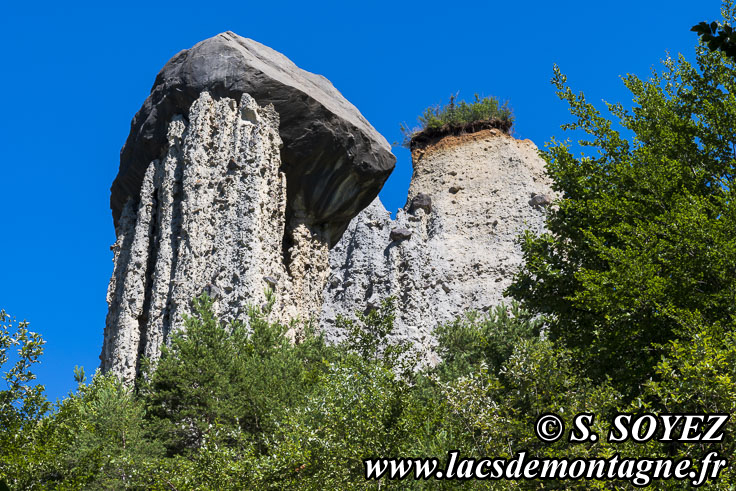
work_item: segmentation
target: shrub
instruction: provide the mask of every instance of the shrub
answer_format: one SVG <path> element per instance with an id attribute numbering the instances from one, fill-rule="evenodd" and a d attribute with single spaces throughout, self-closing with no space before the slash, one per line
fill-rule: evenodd
<path id="1" fill-rule="evenodd" d="M 655 377 L 644 384 L 639 395 L 622 411 L 629 413 L 678 414 L 734 414 L 736 410 L 736 333 L 733 322 L 718 323 L 706 326 L 693 322 L 687 326 L 690 335 L 685 339 L 673 340 L 662 347 L 663 355 L 655 367 Z M 624 445 L 617 445 L 617 449 L 633 456 L 660 456 L 678 459 L 687 458 L 702 460 L 709 452 L 717 452 L 720 457 L 728 458 L 736 454 L 736 440 L 733 436 L 736 424 L 732 415 L 723 428 L 724 436 L 720 442 L 698 442 L 659 441 L 653 439 L 644 444 L 629 441 Z M 719 489 L 734 489 L 736 473 L 730 464 L 720 475 L 716 484 Z M 676 435 L 682 435 L 681 430 L 676 428 Z"/>
<path id="2" fill-rule="evenodd" d="M 664 355 L 654 369 L 657 377 L 638 387 L 635 400 L 628 402 L 608 381 L 596 383 L 575 364 L 574 352 L 540 334 L 541 322 L 515 303 L 484 314 L 470 314 L 435 331 L 442 363 L 417 371 L 410 348 L 395 338 L 393 307 L 390 300 L 374 311 L 339 321 L 347 333 L 345 341 L 333 347 L 309 331 L 293 344 L 284 336 L 285 326 L 266 322 L 263 310 L 250 309 L 247 328 L 241 323 L 223 324 L 215 317 L 209 297 L 196 298 L 194 314 L 186 319 L 186 330 L 178 331 L 147 382 L 139 381 L 139 392 L 126 388 L 114 376 L 97 374 L 86 387 L 81 369 L 75 373 L 80 387 L 45 416 L 35 412 L 24 427 L 0 428 L 6 442 L 27 434 L 26 443 L 0 455 L 0 490 L 4 480 L 15 489 L 354 489 L 375 488 L 376 482 L 363 479 L 363 459 L 376 456 L 437 457 L 444 462 L 451 449 L 466 457 L 509 457 L 522 450 L 534 456 L 555 458 L 636 457 L 701 458 L 712 450 L 729 457 L 734 453 L 733 423 L 726 428 L 726 437 L 718 444 L 658 442 L 609 443 L 603 439 L 571 445 L 565 439 L 552 443 L 541 442 L 534 432 L 536 417 L 549 411 L 560 415 L 569 429 L 575 413 L 594 412 L 593 432 L 603 435 L 614 413 L 733 413 L 736 408 L 736 337 L 732 322 L 705 327 L 694 318 L 688 340 L 675 340 L 661 347 Z M 382 479 L 378 484 L 381 488 L 420 489 L 563 489 L 630 489 L 631 481 L 455 481 Z M 725 490 L 734 482 L 729 469 L 711 484 Z M 653 482 L 652 487 L 677 490 L 683 482 Z"/>
<path id="3" fill-rule="evenodd" d="M 485 362 L 493 372 L 497 372 L 509 358 L 517 345 L 522 341 L 539 337 L 542 324 L 540 319 L 532 317 L 530 313 L 522 308 L 518 302 L 512 302 L 510 306 L 499 305 L 486 314 L 471 312 L 449 323 L 438 326 L 434 331 L 438 344 L 437 351 L 443 361 L 437 368 L 443 379 L 447 380 L 472 373 L 480 363 Z"/>
<path id="4" fill-rule="evenodd" d="M 147 463 L 161 457 L 163 448 L 156 438 L 148 435 L 144 404 L 133 391 L 112 374 L 101 374 L 98 370 L 93 377 L 89 385 L 84 385 L 80 376 L 78 389 L 58 404 L 54 413 L 42 420 L 34 452 L 28 460 L 36 462 L 33 479 L 24 484 L 31 488 L 34 482 L 42 486 L 62 485 L 66 488 L 107 489 L 121 489 L 135 484 L 147 476 L 140 469 Z"/>
<path id="5" fill-rule="evenodd" d="M 418 119 L 420 126 L 412 128 L 405 124 L 399 125 L 405 138 L 403 145 L 411 148 L 425 137 L 429 139 L 444 136 L 450 134 L 457 134 L 476 131 L 488 128 L 498 128 L 508 133 L 513 123 L 512 111 L 507 101 L 501 104 L 496 97 L 480 97 L 476 92 L 473 102 L 469 103 L 463 100 L 456 102 L 456 95 L 451 96 L 448 104 L 432 106 L 425 109 Z"/>
<path id="6" fill-rule="evenodd" d="M 214 315 L 212 299 L 205 295 L 194 300 L 195 315 L 185 317 L 185 328 L 172 334 L 171 346 L 163 347 L 161 358 L 148 383 L 142 383 L 141 392 L 147 404 L 151 418 L 157 426 L 157 437 L 165 444 L 169 455 L 192 455 L 208 441 L 216 445 L 240 445 L 243 439 L 252 439 L 257 448 L 265 450 L 268 444 L 262 439 L 271 433 L 286 408 L 299 404 L 317 380 L 319 373 L 326 370 L 326 360 L 330 359 L 330 349 L 320 337 L 308 330 L 298 344 L 292 344 L 286 336 L 287 326 L 267 322 L 266 315 L 273 303 L 273 294 L 268 292 L 269 301 L 265 311 L 249 306 L 247 326 L 237 321 L 224 326 Z"/>

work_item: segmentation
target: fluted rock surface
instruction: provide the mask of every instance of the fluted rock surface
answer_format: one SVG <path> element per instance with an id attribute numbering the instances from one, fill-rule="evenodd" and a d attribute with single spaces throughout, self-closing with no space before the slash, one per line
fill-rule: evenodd
<path id="1" fill-rule="evenodd" d="M 544 172 L 544 162 L 539 156 L 536 146 L 529 140 L 520 141 L 497 130 L 486 130 L 458 137 L 447 137 L 425 148 L 413 151 L 414 170 L 406 206 L 398 212 L 394 221 L 378 199 L 354 218 L 338 244 L 330 251 L 330 277 L 325 288 L 320 325 L 330 338 L 339 339 L 343 334 L 335 325 L 337 315 L 351 316 L 355 312 L 374 308 L 390 295 L 396 298 L 396 319 L 398 335 L 420 347 L 432 348 L 431 330 L 439 324 L 450 321 L 469 310 L 486 311 L 503 300 L 503 293 L 523 258 L 515 238 L 524 230 L 542 231 L 544 224 L 544 211 L 552 196 L 549 181 Z"/>
<path id="2" fill-rule="evenodd" d="M 159 73 L 150 94 L 131 123 L 131 131 L 121 153 L 119 172 L 111 188 L 111 206 L 117 239 L 114 247 L 114 269 L 108 292 L 109 307 L 101 357 L 103 371 L 111 371 L 129 382 L 137 375 L 142 356 L 155 360 L 171 332 L 182 327 L 184 315 L 191 312 L 191 299 L 205 291 L 216 300 L 215 308 L 222 320 L 245 319 L 247 306 L 263 304 L 267 285 L 278 294 L 272 320 L 285 321 L 319 317 L 325 280 L 329 274 L 329 247 L 335 244 L 351 219 L 374 199 L 396 162 L 387 142 L 325 78 L 302 70 L 281 54 L 254 41 L 226 31 L 174 56 Z"/>
<path id="3" fill-rule="evenodd" d="M 328 239 L 301 223 L 286 223 L 286 177 L 281 170 L 279 124 L 278 116 L 273 107 L 262 108 L 246 93 L 239 102 L 229 98 L 214 99 L 204 91 L 193 103 L 186 116 L 174 116 L 168 126 L 166 155 L 148 164 L 138 199 L 129 199 L 122 211 L 115 246 L 114 270 L 108 293 L 109 310 L 101 359 L 103 371 L 111 370 L 127 382 L 135 378 L 142 355 L 155 360 L 170 332 L 183 324 L 183 315 L 191 312 L 191 300 L 206 290 L 214 299 L 216 311 L 222 320 L 245 319 L 247 304 L 258 305 L 264 302 L 267 283 L 279 292 L 278 303 L 273 311 L 281 321 L 314 315 L 321 304 L 322 287 L 327 271 Z M 291 246 L 286 252 L 289 260 L 285 261 L 283 247 L 285 233 Z M 305 263 L 312 265 L 310 274 L 303 273 Z"/>

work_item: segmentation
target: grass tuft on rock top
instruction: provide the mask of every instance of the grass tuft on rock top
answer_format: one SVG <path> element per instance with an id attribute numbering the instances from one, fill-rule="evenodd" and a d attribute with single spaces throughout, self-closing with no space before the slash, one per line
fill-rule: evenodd
<path id="1" fill-rule="evenodd" d="M 413 128 L 404 123 L 399 126 L 405 139 L 401 145 L 412 149 L 428 143 L 444 136 L 470 133 L 484 129 L 497 128 L 508 134 L 513 123 L 512 111 L 507 100 L 500 104 L 499 99 L 491 96 L 481 98 L 477 92 L 474 96 L 474 101 L 469 103 L 463 100 L 457 101 L 457 95 L 452 95 L 446 105 L 437 105 L 426 108 L 418 118 L 419 126 Z"/>

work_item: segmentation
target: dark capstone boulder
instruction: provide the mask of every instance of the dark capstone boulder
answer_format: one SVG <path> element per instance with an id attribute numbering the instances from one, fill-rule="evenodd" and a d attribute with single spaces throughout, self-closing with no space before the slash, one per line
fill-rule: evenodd
<path id="1" fill-rule="evenodd" d="M 146 168 L 152 160 L 162 157 L 165 151 L 167 126 L 172 117 L 178 114 L 186 115 L 191 104 L 205 90 L 215 98 L 229 97 L 239 101 L 242 93 L 247 92 L 261 105 L 273 104 L 280 117 L 280 134 L 284 143 L 281 156 L 287 178 L 288 214 L 324 227 L 332 245 L 338 240 L 350 220 L 373 200 L 394 167 L 395 159 L 386 140 L 365 119 L 356 108 L 341 95 L 326 78 L 300 69 L 285 56 L 261 44 L 228 31 L 178 53 L 163 68 L 156 78 L 151 93 L 132 121 L 130 134 L 121 152 L 119 172 L 111 188 L 111 207 L 116 228 L 125 202 L 131 197 L 137 198 Z"/>
<path id="2" fill-rule="evenodd" d="M 410 213 L 414 213 L 418 209 L 423 209 L 428 215 L 431 211 L 431 197 L 424 193 L 420 193 L 413 197 L 410 203 L 409 210 Z"/>
<path id="3" fill-rule="evenodd" d="M 411 231 L 405 228 L 396 228 L 390 231 L 390 241 L 400 241 L 408 239 L 411 237 L 412 233 Z"/>

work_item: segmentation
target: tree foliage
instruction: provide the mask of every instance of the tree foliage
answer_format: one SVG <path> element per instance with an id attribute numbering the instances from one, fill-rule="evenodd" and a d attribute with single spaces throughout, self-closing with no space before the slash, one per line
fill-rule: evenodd
<path id="1" fill-rule="evenodd" d="M 502 304 L 491 310 L 488 314 L 482 315 L 477 312 L 471 312 L 451 322 L 437 327 L 434 333 L 438 340 L 438 354 L 443 361 L 441 368 L 444 378 L 451 379 L 463 374 L 471 373 L 482 362 L 486 363 L 491 371 L 497 372 L 508 359 L 517 345 L 524 340 L 538 337 L 542 326 L 541 319 L 535 318 L 516 301 L 508 307 Z"/>
<path id="2" fill-rule="evenodd" d="M 534 312 L 546 315 L 551 335 L 574 351 L 576 359 L 599 381 L 608 375 L 631 388 L 651 376 L 662 351 L 655 346 L 686 335 L 683 325 L 692 321 L 705 325 L 732 319 L 736 311 L 736 209 L 733 187 L 736 167 L 736 76 L 732 60 L 699 46 L 694 66 L 683 58 L 665 60 L 663 70 L 645 81 L 628 74 L 623 82 L 632 93 L 635 107 L 628 111 L 620 104 L 607 104 L 617 126 L 567 85 L 566 78 L 556 67 L 553 82 L 560 98 L 568 103 L 575 120 L 563 127 L 588 135 L 579 143 L 593 151 L 576 158 L 569 142 L 553 141 L 543 154 L 559 198 L 547 217 L 548 232 L 539 236 L 528 234 L 522 240 L 525 265 L 508 292 Z"/>
<path id="3" fill-rule="evenodd" d="M 18 469 L 24 466 L 23 461 L 33 448 L 34 434 L 38 421 L 50 407 L 44 395 L 44 385 L 32 384 L 36 378 L 32 368 L 38 364 L 43 353 L 44 342 L 40 334 L 30 331 L 28 322 L 18 322 L 10 317 L 4 310 L 0 310 L 0 369 L 4 370 L 3 379 L 6 388 L 0 391 L 0 465 L 0 484 L 4 478 L 9 483 L 13 483 L 12 474 Z"/>
<path id="4" fill-rule="evenodd" d="M 660 380 L 647 382 L 631 403 L 607 382 L 596 383 L 577 367 L 573 352 L 544 337 L 539 321 L 519 305 L 501 306 L 487 314 L 471 314 L 437 330 L 438 350 L 445 358 L 437 367 L 417 367 L 406 344 L 394 340 L 393 308 L 390 302 L 373 311 L 340 320 L 348 337 L 335 346 L 327 346 L 322 338 L 308 332 L 293 343 L 283 336 L 285 326 L 268 323 L 261 309 L 251 309 L 248 326 L 218 322 L 208 297 L 200 297 L 183 333 L 178 334 L 138 392 L 125 387 L 113 376 L 96 373 L 87 386 L 80 369 L 75 371 L 79 387 L 46 416 L 37 414 L 25 428 L 1 428 L 0 435 L 7 441 L 21 432 L 25 446 L 0 457 L 1 476 L 16 489 L 370 489 L 376 484 L 363 478 L 363 459 L 376 456 L 439 457 L 443 461 L 452 449 L 468 457 L 510 457 L 521 449 L 540 457 L 558 458 L 627 456 L 700 457 L 714 448 L 697 443 L 674 446 L 654 441 L 643 444 L 610 444 L 603 440 L 570 446 L 564 440 L 548 445 L 535 437 L 534 420 L 546 411 L 561 414 L 569 428 L 573 415 L 585 411 L 597 414 L 592 429 L 601 435 L 615 412 L 733 412 L 736 408 L 734 385 L 736 354 L 733 330 L 692 326 L 691 342 L 674 341 L 662 347 L 663 357 L 655 367 Z M 380 486 L 411 489 L 479 488 L 483 489 L 538 488 L 538 482 L 383 480 Z M 546 482 L 555 488 L 631 488 L 630 482 Z M 730 435 L 716 448 L 725 456 L 736 451 Z M 718 482 L 726 487 L 734 477 L 724 473 Z M 679 483 L 660 482 L 657 487 L 676 488 Z"/>
<path id="5" fill-rule="evenodd" d="M 712 51 L 721 50 L 726 55 L 733 59 L 736 59 L 736 33 L 730 25 L 724 24 L 722 25 L 714 21 L 710 23 L 704 21 L 692 27 L 691 30 L 697 33 L 702 40 L 708 47 Z"/>
<path id="6" fill-rule="evenodd" d="M 704 44 L 712 51 L 721 51 L 733 60 L 736 60 L 736 31 L 734 31 L 731 23 L 714 21 L 710 23 L 704 21 L 692 27 L 691 31 L 696 32 Z M 722 10 L 722 15 L 725 20 L 733 20 L 736 9 L 733 0 L 725 1 Z"/>
<path id="7" fill-rule="evenodd" d="M 154 421 L 158 426 L 158 438 L 164 441 L 170 455 L 186 454 L 201 448 L 206 440 L 216 443 L 236 444 L 244 439 L 262 449 L 267 445 L 261 437 L 272 432 L 282 412 L 302 400 L 320 372 L 326 369 L 323 359 L 329 357 L 329 349 L 320 337 L 308 331 L 300 343 L 294 344 L 285 336 L 287 326 L 267 322 L 266 315 L 275 301 L 270 291 L 266 310 L 253 307 L 248 308 L 248 323 L 233 322 L 225 326 L 215 317 L 210 297 L 204 295 L 194 300 L 196 316 L 185 317 L 184 328 L 172 335 L 171 346 L 162 348 L 162 355 L 148 383 L 144 383 L 141 391 Z"/>

